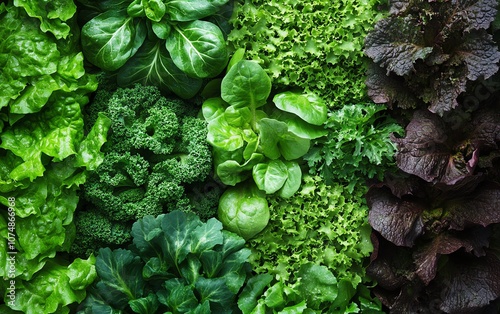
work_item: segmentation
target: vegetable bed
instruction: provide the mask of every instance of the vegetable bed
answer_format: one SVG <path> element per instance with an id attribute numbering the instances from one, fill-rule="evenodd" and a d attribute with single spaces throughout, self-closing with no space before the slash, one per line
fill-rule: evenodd
<path id="1" fill-rule="evenodd" d="M 40 1 L 10 0 L 0 3 L 0 271 L 1 314 L 90 313 L 235 313 L 252 314 L 285 313 L 500 313 L 500 72 L 500 21 L 497 0 L 386 1 L 382 0 L 195 0 L 74 0 Z"/>

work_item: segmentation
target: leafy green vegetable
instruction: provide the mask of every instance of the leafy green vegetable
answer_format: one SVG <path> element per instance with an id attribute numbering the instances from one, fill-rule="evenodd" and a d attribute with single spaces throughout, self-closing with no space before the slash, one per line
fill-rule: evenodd
<path id="1" fill-rule="evenodd" d="M 365 259 L 374 248 L 370 242 L 370 228 L 367 221 L 368 208 L 364 199 L 366 188 L 358 183 L 351 193 L 346 184 L 334 183 L 327 185 L 321 177 L 306 175 L 298 192 L 289 198 L 283 198 L 276 195 L 268 196 L 270 216 L 268 225 L 264 230 L 247 242 L 252 250 L 251 262 L 258 276 L 272 275 L 272 281 L 265 277 L 261 278 L 266 283 L 253 283 L 254 287 L 249 283 L 240 303 L 249 303 L 240 305 L 240 309 L 261 307 L 271 309 L 276 313 L 289 307 L 295 307 L 331 313 L 343 313 L 349 308 L 363 309 L 361 303 L 362 291 L 370 281 L 366 275 L 363 267 Z M 250 289 L 266 290 L 263 295 Z M 251 297 L 246 293 L 251 293 L 253 302 L 243 300 Z M 368 296 L 369 304 L 377 303 Z"/>
<path id="2" fill-rule="evenodd" d="M 211 98 L 205 101 L 202 107 L 204 116 L 208 123 L 208 140 L 214 148 L 214 156 L 217 175 L 223 183 L 232 186 L 244 181 L 251 175 L 259 188 L 269 194 L 282 191 L 286 183 L 286 191 L 281 195 L 291 195 L 298 189 L 301 173 L 297 160 L 308 152 L 310 145 L 310 139 L 324 136 L 325 132 L 319 132 L 316 128 L 326 121 L 326 106 L 318 96 L 288 92 L 276 95 L 274 99 L 282 109 L 293 112 L 302 122 L 295 123 L 290 131 L 281 111 L 267 102 L 271 92 L 270 80 L 266 73 L 255 61 L 241 60 L 233 65 L 221 82 L 221 98 Z M 293 133 L 305 134 L 305 138 Z"/>
<path id="3" fill-rule="evenodd" d="M 339 181 L 348 182 L 351 189 L 359 182 L 369 178 L 382 179 L 385 172 L 395 167 L 394 156 L 397 148 L 390 138 L 391 134 L 398 135 L 403 135 L 403 128 L 397 124 L 395 120 L 389 116 L 384 107 L 371 104 L 358 104 L 356 105 L 346 105 L 341 109 L 330 112 L 325 126 L 328 131 L 327 137 L 318 139 L 316 143 L 305 156 L 312 174 L 319 173 L 328 184 Z"/>
<path id="4" fill-rule="evenodd" d="M 69 311 L 67 306 L 73 303 L 79 303 L 83 301 L 86 296 L 86 288 L 96 279 L 95 261 L 95 257 L 91 256 L 86 260 L 76 259 L 70 265 L 65 265 L 64 261 L 52 260 L 48 261 L 42 269 L 29 281 L 16 281 L 15 301 L 9 304 L 10 308 L 23 313 L 29 314 L 44 313 L 68 313 Z M 9 298 L 4 299 L 9 301 Z"/>
<path id="5" fill-rule="evenodd" d="M 218 217 L 226 229 L 235 233 L 248 240 L 253 237 L 265 228 L 269 220 L 270 213 L 265 194 L 254 185 L 250 184 L 241 184 L 233 188 L 227 189 L 222 195 L 219 201 Z"/>
<path id="6" fill-rule="evenodd" d="M 3 39 L 0 49 L 0 174 L 0 276 L 15 281 L 16 299 L 1 305 L 1 311 L 8 313 L 18 310 L 27 313 L 68 313 L 70 305 L 84 299 L 86 287 L 95 279 L 94 258 L 70 260 L 60 252 L 68 251 L 75 236 L 73 216 L 79 200 L 78 190 L 85 181 L 89 171 L 96 169 L 102 161 L 101 146 L 105 143 L 110 120 L 103 116 L 96 117 L 93 125 L 84 125 L 82 110 L 88 101 L 88 94 L 97 88 L 97 79 L 85 72 L 82 53 L 79 49 L 79 30 L 74 16 L 76 7 L 72 1 L 7 1 L 0 4 L 0 35 Z M 0 286 L 0 293 L 7 297 L 8 287 L 5 280 Z M 15 256 L 15 270 L 8 262 L 8 256 Z"/>
<path id="7" fill-rule="evenodd" d="M 366 73 L 366 57 L 363 52 L 364 38 L 374 25 L 385 14 L 377 8 L 387 1 L 373 0 L 364 1 L 346 0 L 333 2 L 326 0 L 307 1 L 301 0 L 277 0 L 273 1 L 253 0 L 235 1 L 234 13 L 230 23 L 234 26 L 228 37 L 228 45 L 235 50 L 241 48 L 247 49 L 247 59 L 255 60 L 263 67 L 271 79 L 274 87 L 285 89 L 296 87 L 319 96 L 326 101 L 329 108 L 339 109 L 344 103 L 359 103 L 367 100 L 365 81 Z"/>
<path id="8" fill-rule="evenodd" d="M 120 246 L 131 240 L 130 229 L 134 221 L 146 215 L 156 215 L 179 208 L 197 212 L 205 218 L 215 215 L 217 208 L 217 201 L 192 203 L 188 196 L 192 185 L 204 182 L 212 168 L 212 159 L 209 145 L 206 140 L 207 134 L 206 121 L 195 117 L 197 109 L 190 104 L 175 98 L 169 99 L 162 96 L 157 87 L 136 84 L 133 88 L 122 88 L 107 90 L 103 83 L 88 108 L 88 116 L 89 122 L 104 113 L 111 121 L 110 132 L 107 143 L 103 148 L 104 160 L 96 170 L 91 172 L 84 186 L 82 196 L 87 202 L 84 210 L 76 215 L 76 222 L 79 227 L 77 240 L 73 246 L 73 252 L 79 255 L 86 255 L 100 247 L 113 245 Z"/>
<path id="9" fill-rule="evenodd" d="M 236 309 L 236 296 L 243 285 L 247 275 L 244 267 L 250 252 L 245 246 L 245 241 L 237 235 L 222 229 L 222 224 L 214 218 L 203 224 L 196 215 L 179 211 L 156 216 L 146 216 L 134 223 L 132 230 L 133 244 L 129 249 L 117 249 L 113 251 L 108 248 L 101 249 L 97 257 L 96 268 L 99 280 L 90 288 L 90 294 L 82 304 L 79 314 L 106 308 L 106 311 L 123 311 L 127 312 L 143 309 L 148 312 L 197 313 L 230 313 Z"/>
<path id="10" fill-rule="evenodd" d="M 123 1 L 119 0 L 109 1 L 109 4 L 100 6 L 81 0 L 82 18 L 85 23 L 82 28 L 82 48 L 87 59 L 93 64 L 105 71 L 118 71 L 118 84 L 122 87 L 129 87 L 139 82 L 145 85 L 151 84 L 157 86 L 163 93 L 173 93 L 185 99 L 193 97 L 202 86 L 202 79 L 216 76 L 222 72 L 228 62 L 228 51 L 224 35 L 219 26 L 207 20 L 201 20 L 219 12 L 228 1 L 182 1 L 148 0 Z"/>

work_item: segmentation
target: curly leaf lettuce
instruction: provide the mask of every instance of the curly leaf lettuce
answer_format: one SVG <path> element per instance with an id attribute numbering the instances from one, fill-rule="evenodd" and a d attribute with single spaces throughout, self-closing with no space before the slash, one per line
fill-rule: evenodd
<path id="1" fill-rule="evenodd" d="M 303 179 L 303 183 L 298 192 L 289 198 L 283 198 L 276 196 L 268 197 L 270 216 L 268 226 L 247 243 L 252 249 L 251 262 L 256 272 L 262 276 L 269 273 L 274 279 L 272 283 L 264 283 L 263 286 L 268 288 L 264 298 L 258 302 L 265 301 L 267 307 L 281 309 L 290 306 L 299 306 L 300 302 L 306 300 L 307 308 L 317 311 L 322 310 L 343 311 L 351 306 L 356 307 L 360 306 L 359 300 L 355 295 L 357 290 L 361 291 L 365 283 L 369 281 L 365 275 L 362 265 L 365 258 L 371 253 L 372 247 L 369 236 L 371 230 L 367 221 L 368 209 L 363 197 L 366 188 L 358 184 L 351 194 L 345 185 L 337 183 L 327 186 L 322 178 L 306 175 Z M 253 300 L 251 304 L 241 305 L 241 309 L 259 306 Z M 289 291 L 295 291 L 292 295 Z"/>
<path id="2" fill-rule="evenodd" d="M 363 39 L 376 21 L 385 14 L 376 9 L 385 2 L 377 0 L 360 1 L 351 0 L 337 1 L 317 0 L 313 2 L 290 0 L 267 1 L 259 0 L 247 0 L 245 1 L 236 1 L 233 16 L 230 22 L 233 28 L 228 37 L 228 44 L 235 50 L 244 47 L 247 51 L 247 58 L 259 62 L 271 78 L 274 86 L 282 88 L 298 86 L 307 92 L 312 92 L 329 101 L 328 106 L 332 108 L 339 108 L 340 104 L 365 101 L 367 97 L 364 83 L 366 70 L 364 62 L 366 58 L 363 52 Z"/>

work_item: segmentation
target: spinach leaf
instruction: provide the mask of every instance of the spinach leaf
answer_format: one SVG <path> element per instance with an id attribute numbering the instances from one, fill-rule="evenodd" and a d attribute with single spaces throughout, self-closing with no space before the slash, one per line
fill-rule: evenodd
<path id="1" fill-rule="evenodd" d="M 206 21 L 195 20 L 195 21 L 180 23 L 174 26 L 171 34 L 166 41 L 166 46 L 172 57 L 173 62 L 183 71 L 191 76 L 201 78 L 213 77 L 221 73 L 228 61 L 228 52 L 222 32 L 216 25 Z"/>
<path id="2" fill-rule="evenodd" d="M 82 31 L 82 48 L 86 56 L 90 62 L 104 70 L 111 71 L 117 70 L 121 67 L 135 54 L 146 38 L 146 30 L 145 23 L 140 21 L 138 23 L 131 17 L 124 15 L 122 12 L 111 10 L 98 15 L 83 26 Z"/>
<path id="3" fill-rule="evenodd" d="M 117 79 L 118 85 L 128 85 L 138 83 L 145 85 L 150 85 L 157 86 L 160 90 L 173 92 L 180 97 L 186 99 L 193 97 L 200 89 L 202 85 L 202 80 L 197 78 L 190 77 L 176 66 L 163 44 L 159 41 L 152 41 L 146 40 L 134 56 L 127 61 L 118 71 Z"/>

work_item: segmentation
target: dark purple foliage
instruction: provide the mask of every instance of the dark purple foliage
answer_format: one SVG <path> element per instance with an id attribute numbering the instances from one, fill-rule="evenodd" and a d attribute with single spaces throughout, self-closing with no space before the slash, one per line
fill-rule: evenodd
<path id="1" fill-rule="evenodd" d="M 391 1 L 390 15 L 377 23 L 374 29 L 365 39 L 366 54 L 375 62 L 368 73 L 367 83 L 369 95 L 375 103 L 385 103 L 392 107 L 397 107 L 405 109 L 426 107 L 431 111 L 441 115 L 458 106 L 457 98 L 466 90 L 467 82 L 488 78 L 497 72 L 500 54 L 491 34 L 487 30 L 497 14 L 497 0 L 464 0 L 434 1 L 409 0 L 405 1 Z"/>

